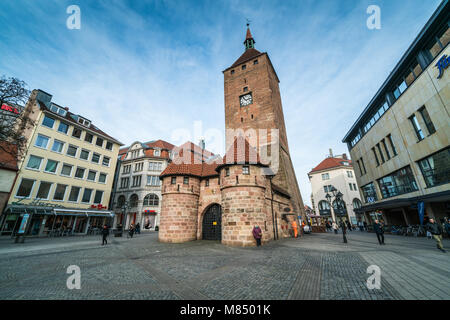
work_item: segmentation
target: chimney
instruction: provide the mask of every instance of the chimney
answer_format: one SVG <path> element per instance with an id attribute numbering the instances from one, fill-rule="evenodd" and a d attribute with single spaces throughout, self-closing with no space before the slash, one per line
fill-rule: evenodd
<path id="1" fill-rule="evenodd" d="M 330 147 L 329 149 L 329 156 L 332 157 L 333 157 L 332 149 Z"/>
<path id="2" fill-rule="evenodd" d="M 342 153 L 342 158 L 345 160 L 347 160 L 347 156 L 345 152 L 343 155 Z"/>

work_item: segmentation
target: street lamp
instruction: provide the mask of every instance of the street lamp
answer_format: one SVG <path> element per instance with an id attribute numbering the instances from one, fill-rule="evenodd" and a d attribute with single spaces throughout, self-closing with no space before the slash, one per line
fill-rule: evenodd
<path id="1" fill-rule="evenodd" d="M 126 213 L 127 209 L 131 209 L 131 207 L 128 201 L 126 199 L 125 201 L 120 208 L 122 211 L 122 217 L 120 223 L 122 227 L 120 231 L 122 233 L 120 233 L 122 236 L 124 229 L 124 228 L 126 221 Z M 115 202 L 114 205 L 116 204 Z"/>
<path id="2" fill-rule="evenodd" d="M 334 196 L 337 209 L 340 210 L 341 208 L 341 202 L 343 198 L 343 194 L 333 186 L 331 185 L 329 189 L 329 190 L 333 195 L 332 197 L 327 191 L 326 197 L 328 202 L 329 202 L 334 222 L 336 222 L 336 218 L 335 217 L 336 213 L 334 212 L 334 208 L 332 204 L 332 199 Z M 344 224 L 341 218 L 342 231 L 343 235 L 343 243 L 347 243 L 345 222 Z"/>

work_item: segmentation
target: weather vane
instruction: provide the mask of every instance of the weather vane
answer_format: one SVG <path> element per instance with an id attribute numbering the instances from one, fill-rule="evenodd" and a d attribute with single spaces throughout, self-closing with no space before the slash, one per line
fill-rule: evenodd
<path id="1" fill-rule="evenodd" d="M 248 28 L 251 22 L 251 20 L 247 18 L 246 19 L 247 23 L 246 24 Z"/>

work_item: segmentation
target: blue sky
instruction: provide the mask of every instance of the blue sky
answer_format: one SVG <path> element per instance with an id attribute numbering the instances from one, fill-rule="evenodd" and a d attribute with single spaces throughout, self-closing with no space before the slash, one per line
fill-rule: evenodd
<path id="1" fill-rule="evenodd" d="M 177 144 L 190 137 L 184 136 L 177 140 L 172 134 L 181 128 L 193 131 L 194 121 L 202 121 L 203 129 L 224 130 L 223 70 L 231 65 L 243 52 L 246 18 L 251 19 L 251 29 L 259 51 L 268 52 L 280 79 L 280 86 L 291 154 L 304 202 L 309 205 L 311 190 L 307 173 L 323 159 L 331 147 L 336 155 L 349 152 L 341 140 L 439 4 L 439 0 L 418 0 L 358 1 L 354 0 L 238 1 L 213 1 L 75 0 L 0 0 L 0 74 L 17 77 L 28 83 L 30 89 L 39 88 L 53 95 L 53 101 L 92 120 L 95 125 L 124 143 L 162 139 Z M 74 4 L 81 8 L 81 30 L 68 30 L 66 7 Z M 369 30 L 366 25 L 368 6 L 374 4 L 381 8 L 381 30 Z M 224 154 L 217 142 L 206 140 L 207 147 L 214 152 Z"/>

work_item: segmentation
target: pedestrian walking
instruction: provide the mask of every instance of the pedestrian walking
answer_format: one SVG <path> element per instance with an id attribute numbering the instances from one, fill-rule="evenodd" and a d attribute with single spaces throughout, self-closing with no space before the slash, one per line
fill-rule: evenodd
<path id="1" fill-rule="evenodd" d="M 109 234 L 109 229 L 107 225 L 104 225 L 102 231 L 102 245 L 108 244 L 107 243 L 107 237 Z"/>
<path id="2" fill-rule="evenodd" d="M 297 238 L 298 236 L 298 226 L 296 221 L 294 221 L 296 220 L 292 221 L 292 228 L 294 233 L 294 237 Z"/>
<path id="3" fill-rule="evenodd" d="M 446 251 L 443 246 L 442 243 L 442 232 L 443 234 L 442 226 L 438 223 L 435 222 L 433 218 L 430 218 L 429 221 L 426 226 L 427 226 L 427 230 L 431 233 L 436 242 L 437 246 L 437 248 L 441 251 L 445 253 Z"/>
<path id="4" fill-rule="evenodd" d="M 255 238 L 257 246 L 260 246 L 261 244 L 262 232 L 261 228 L 257 225 L 255 225 L 252 231 L 253 237 Z"/>
<path id="5" fill-rule="evenodd" d="M 136 225 L 135 230 L 136 234 L 140 234 L 140 225 L 139 221 Z"/>
<path id="6" fill-rule="evenodd" d="M 449 237 L 450 239 L 450 222 L 448 218 L 445 218 L 444 227 L 446 231 L 447 235 L 447 237 Z"/>
<path id="7" fill-rule="evenodd" d="M 358 221 L 358 227 L 359 227 L 361 232 L 365 231 L 364 230 L 364 225 L 362 221 Z"/>
<path id="8" fill-rule="evenodd" d="M 384 228 L 383 224 L 378 221 L 380 220 L 375 220 L 373 227 L 375 233 L 376 233 L 378 241 L 380 245 L 385 245 L 384 240 Z"/>
<path id="9" fill-rule="evenodd" d="M 333 229 L 335 234 L 338 234 L 338 230 L 339 228 L 336 222 L 334 221 L 333 220 L 332 227 Z"/>
<path id="10" fill-rule="evenodd" d="M 368 225 L 366 221 L 363 222 L 364 228 L 364 230 L 367 231 L 367 227 Z"/>
<path id="11" fill-rule="evenodd" d="M 133 224 L 131 224 L 129 228 L 128 234 L 127 238 L 133 238 L 134 233 L 135 229 Z"/>
<path id="12" fill-rule="evenodd" d="M 347 221 L 347 227 L 349 230 L 350 231 L 354 230 L 353 229 L 351 224 L 350 221 Z"/>
<path id="13" fill-rule="evenodd" d="M 343 238 L 343 242 L 346 243 L 347 243 L 346 232 L 346 223 L 345 221 L 341 221 L 340 224 L 340 226 L 342 230 Z"/>

